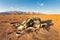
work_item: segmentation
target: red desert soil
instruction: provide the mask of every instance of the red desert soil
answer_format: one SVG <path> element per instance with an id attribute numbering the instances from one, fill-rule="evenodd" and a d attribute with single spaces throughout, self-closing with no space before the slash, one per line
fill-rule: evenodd
<path id="1" fill-rule="evenodd" d="M 0 40 L 60 40 L 60 15 L 52 15 L 38 14 L 19 14 L 21 15 L 15 14 L 16 15 L 13 14 L 11 15 L 0 15 Z M 6 33 L 14 30 L 14 29 L 9 27 L 13 26 L 9 23 L 14 22 L 21 22 L 19 23 L 23 22 L 26 18 L 32 18 L 33 17 L 38 17 L 42 20 L 40 21 L 47 23 L 49 28 L 48 30 L 40 28 L 40 29 L 37 33 L 35 32 L 31 33 L 27 33 L 18 38 L 16 35 L 16 33 L 14 31 L 12 34 L 8 34 Z"/>

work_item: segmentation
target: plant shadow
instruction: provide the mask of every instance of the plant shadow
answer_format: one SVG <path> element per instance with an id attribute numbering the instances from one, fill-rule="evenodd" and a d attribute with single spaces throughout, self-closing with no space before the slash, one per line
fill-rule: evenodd
<path id="1" fill-rule="evenodd" d="M 55 24 L 52 23 L 52 20 L 47 20 L 45 21 L 40 22 L 43 23 L 41 24 L 46 23 L 47 24 L 45 28 L 43 29 L 47 29 L 45 30 L 49 31 L 50 27 Z"/>

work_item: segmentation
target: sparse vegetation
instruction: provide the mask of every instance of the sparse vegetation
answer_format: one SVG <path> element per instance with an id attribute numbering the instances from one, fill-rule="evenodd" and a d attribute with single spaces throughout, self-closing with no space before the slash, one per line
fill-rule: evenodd
<path id="1" fill-rule="evenodd" d="M 19 14 L 21 15 L 15 14 L 17 15 L 11 14 L 13 15 L 4 15 L 6 16 L 0 15 L 0 40 L 60 40 L 60 29 L 59 25 L 60 27 L 59 21 L 60 23 L 60 19 L 57 18 L 60 18 L 60 15 L 49 15 L 39 14 L 41 15 L 37 14 Z M 24 35 L 17 37 L 16 35 L 16 31 L 15 33 L 16 29 L 10 28 L 13 26 L 9 23 L 13 22 L 17 22 L 21 23 L 25 20 L 27 19 L 25 18 L 32 18 L 33 17 L 37 17 L 41 18 L 43 24 L 45 22 L 49 25 L 46 27 L 50 27 L 49 31 L 46 30 L 48 29 L 44 29 L 44 31 L 42 28 L 38 30 L 40 31 L 35 32 L 25 33 Z M 13 33 L 7 34 L 10 30 L 10 32 L 15 31 Z M 54 23 L 54 25 L 51 25 L 51 23 Z M 46 21 L 48 20 L 53 20 L 51 21 Z M 14 20 L 15 19 L 17 20 Z M 9 21 L 8 22 L 8 20 L 9 20 Z M 44 21 L 44 22 L 43 23 L 43 21 Z M 7 22 L 7 23 L 6 24 L 6 22 Z"/>

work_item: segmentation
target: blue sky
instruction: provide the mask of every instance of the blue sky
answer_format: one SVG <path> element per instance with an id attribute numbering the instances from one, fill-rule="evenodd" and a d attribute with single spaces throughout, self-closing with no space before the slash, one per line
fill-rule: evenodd
<path id="1" fill-rule="evenodd" d="M 36 12 L 47 13 L 45 14 L 49 13 L 53 14 L 51 13 L 60 14 L 60 0 L 0 0 L 0 12 L 7 11 L 17 11 L 15 10 L 19 11 L 30 12 L 28 11 L 32 12 Z"/>

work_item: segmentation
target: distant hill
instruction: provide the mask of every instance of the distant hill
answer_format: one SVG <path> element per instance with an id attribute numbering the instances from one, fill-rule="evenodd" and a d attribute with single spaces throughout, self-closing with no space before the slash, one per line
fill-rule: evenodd
<path id="1" fill-rule="evenodd" d="M 24 14 L 26 12 L 16 11 L 8 11 L 4 12 L 0 12 L 0 14 Z"/>
<path id="2" fill-rule="evenodd" d="M 44 13 L 32 12 L 28 12 L 16 11 L 8 11 L 4 12 L 0 12 L 0 14 L 42 14 Z"/>

